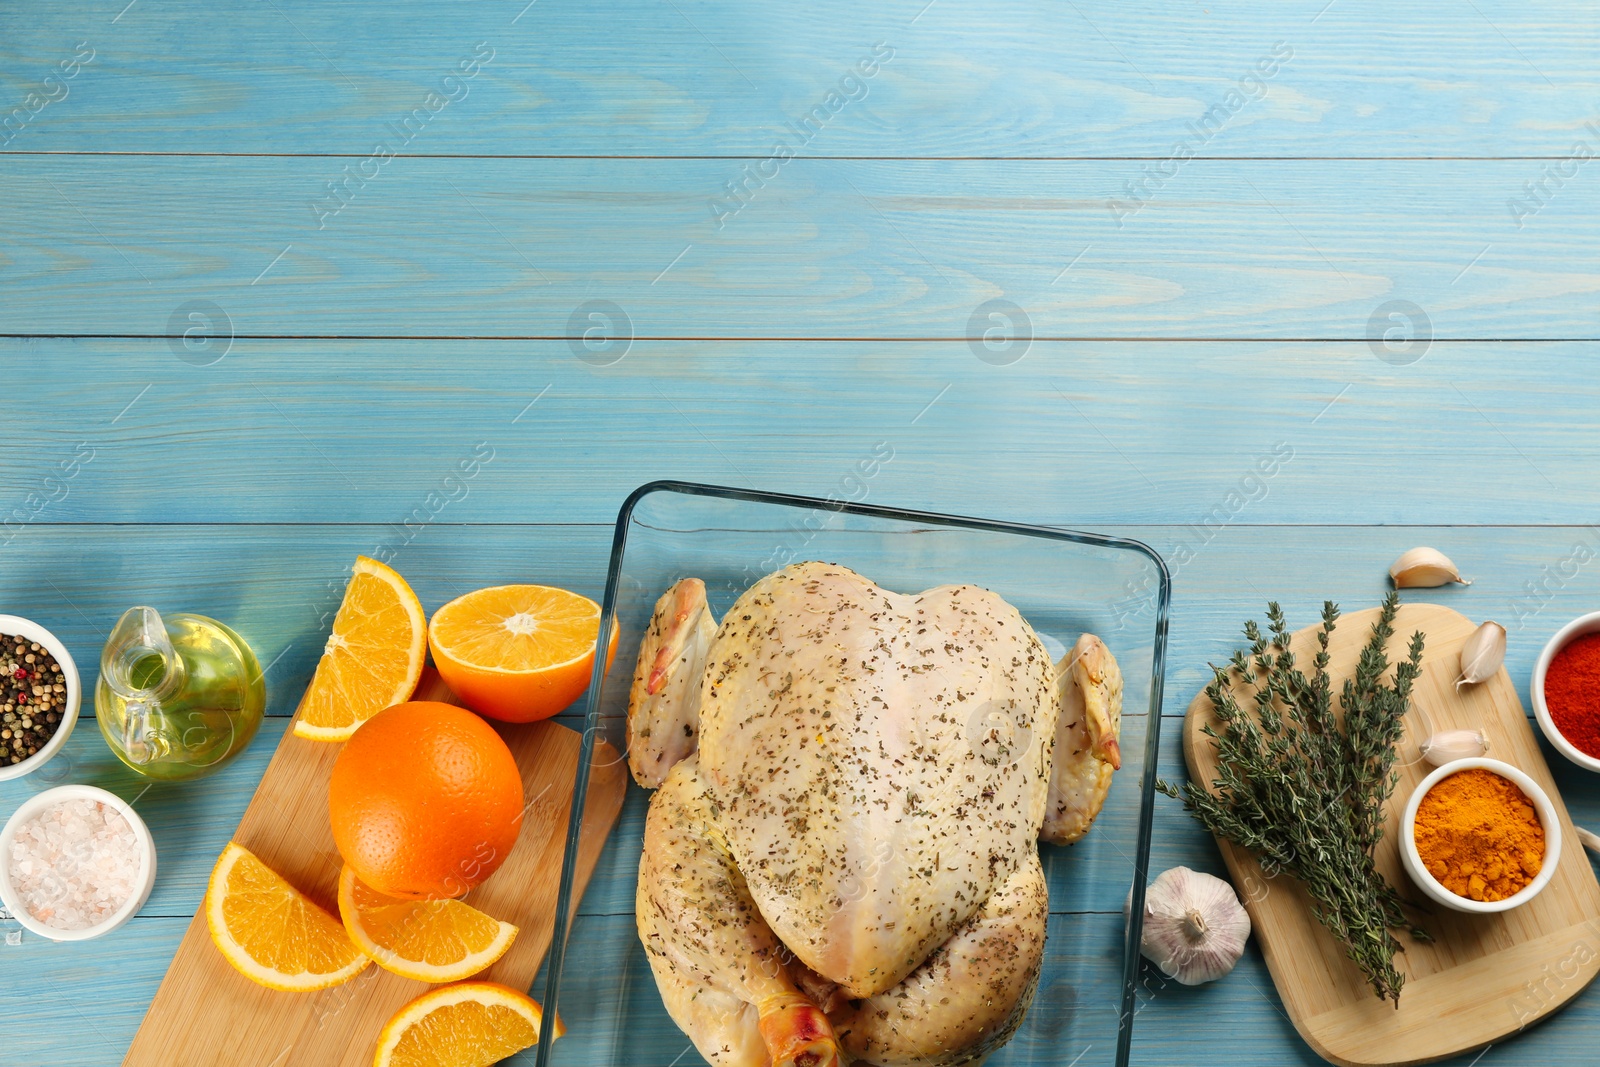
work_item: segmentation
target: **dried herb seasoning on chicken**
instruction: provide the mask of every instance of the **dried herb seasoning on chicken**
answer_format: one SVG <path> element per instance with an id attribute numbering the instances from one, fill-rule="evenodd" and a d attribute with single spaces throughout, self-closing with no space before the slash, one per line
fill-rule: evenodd
<path id="1" fill-rule="evenodd" d="M 1300 671 L 1290 647 L 1290 633 L 1277 602 L 1269 604 L 1270 639 L 1253 620 L 1243 629 L 1251 648 L 1235 652 L 1227 668 L 1216 668 L 1206 692 L 1222 731 L 1204 726 L 1217 754 L 1218 776 L 1208 789 L 1190 780 L 1181 787 L 1159 780 L 1156 789 L 1177 800 L 1212 833 L 1252 852 L 1270 877 L 1284 872 L 1302 881 L 1312 898 L 1314 916 L 1344 944 L 1349 958 L 1362 969 L 1377 996 L 1398 1003 L 1403 980 L 1392 959 L 1401 947 L 1391 931 L 1401 929 L 1420 942 L 1432 939 L 1407 919 L 1401 898 L 1376 869 L 1373 854 L 1383 832 L 1384 806 L 1399 779 L 1393 767 L 1414 680 L 1419 674 L 1425 636 L 1419 632 L 1411 637 L 1406 658 L 1395 664 L 1392 680 L 1384 680 L 1390 666 L 1386 648 L 1400 603 L 1391 592 L 1359 657 L 1355 676 L 1344 681 L 1335 713 L 1327 647 L 1340 612 L 1333 602 L 1325 602 L 1311 677 Z M 1253 687 L 1253 714 L 1241 707 L 1238 693 Z"/>
<path id="2" fill-rule="evenodd" d="M 641 645 L 629 706 L 629 762 L 638 783 L 655 789 L 646 821 L 636 900 L 638 930 L 664 1004 L 713 1067 L 835 1067 L 839 1064 L 947 1067 L 981 1060 L 1013 1035 L 1037 988 L 1048 919 L 1048 895 L 1036 841 L 1068 843 L 1088 832 L 1120 760 L 1121 673 L 1100 638 L 1085 633 L 1057 664 L 1019 611 L 992 591 L 966 584 L 897 594 L 842 566 L 806 561 L 765 576 L 743 593 L 717 625 L 699 579 L 685 578 L 662 596 Z"/>

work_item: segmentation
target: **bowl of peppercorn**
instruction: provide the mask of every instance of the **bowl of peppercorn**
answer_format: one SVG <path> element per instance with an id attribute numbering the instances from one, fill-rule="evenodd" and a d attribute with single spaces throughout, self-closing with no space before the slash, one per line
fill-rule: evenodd
<path id="1" fill-rule="evenodd" d="M 1600 612 L 1593 612 L 1574 619 L 1556 633 L 1545 646 L 1535 666 L 1531 690 L 1536 719 L 1551 745 L 1572 762 L 1588 770 L 1600 772 Z"/>
<path id="2" fill-rule="evenodd" d="M 81 703 L 81 679 L 69 650 L 54 634 L 36 623 L 17 616 L 0 614 L 0 781 L 21 777 L 43 766 L 64 746 L 76 723 Z"/>

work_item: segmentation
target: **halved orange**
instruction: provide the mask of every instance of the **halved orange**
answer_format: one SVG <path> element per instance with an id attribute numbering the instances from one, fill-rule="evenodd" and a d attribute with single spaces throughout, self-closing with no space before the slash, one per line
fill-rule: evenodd
<path id="1" fill-rule="evenodd" d="M 347 865 L 341 875 L 338 893 L 339 913 L 349 936 L 359 949 L 378 965 L 401 976 L 435 984 L 461 980 L 482 971 L 504 955 L 519 932 L 516 926 L 496 919 L 460 901 L 452 899 L 417 901 L 387 897 L 361 882 Z"/>
<path id="2" fill-rule="evenodd" d="M 421 603 L 402 577 L 384 563 L 359 555 L 314 677 L 303 698 L 293 729 L 296 736 L 319 741 L 346 741 L 362 723 L 383 709 L 410 699 L 418 685 L 425 660 L 426 623 Z"/>
<path id="3" fill-rule="evenodd" d="M 428 640 L 436 667 L 446 683 L 473 710 L 498 720 L 521 722 L 543 719 L 559 713 L 582 695 L 590 682 L 601 608 L 590 599 L 562 589 L 536 585 L 506 585 L 482 589 L 461 596 L 436 611 L 428 627 Z M 613 626 L 606 665 L 617 648 L 618 631 Z"/>
<path id="4" fill-rule="evenodd" d="M 435 988 L 403 1006 L 385 1026 L 378 1039 L 373 1067 L 486 1067 L 538 1043 L 542 1021 L 542 1006 L 524 994 L 500 984 L 485 982 L 465 982 Z M 554 1023 L 556 1039 L 565 1032 L 558 1015 Z"/>
<path id="5" fill-rule="evenodd" d="M 346 982 L 372 962 L 358 949 L 339 922 L 244 848 L 230 841 L 219 857 L 210 879 L 204 904 L 210 936 L 226 960 L 244 976 L 268 988 L 286 991 L 313 991 Z"/>

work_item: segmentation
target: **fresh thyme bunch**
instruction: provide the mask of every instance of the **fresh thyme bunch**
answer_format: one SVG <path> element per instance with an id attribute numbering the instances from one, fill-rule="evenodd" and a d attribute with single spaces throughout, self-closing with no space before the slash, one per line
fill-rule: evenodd
<path id="1" fill-rule="evenodd" d="M 1393 767 L 1414 680 L 1419 675 L 1425 635 L 1413 634 L 1406 659 L 1396 664 L 1392 681 L 1383 679 L 1390 665 L 1385 649 L 1400 602 L 1391 591 L 1359 657 L 1354 677 L 1345 680 L 1339 698 L 1343 724 L 1333 708 L 1333 688 L 1327 670 L 1329 641 L 1340 613 L 1335 603 L 1325 602 L 1311 677 L 1300 670 L 1289 647 L 1290 633 L 1278 603 L 1269 604 L 1270 639 L 1253 620 L 1244 627 L 1250 650 L 1237 650 L 1226 668 L 1212 667 L 1214 676 L 1206 691 L 1222 730 L 1204 726 L 1217 752 L 1218 776 L 1209 790 L 1190 780 L 1180 788 L 1162 779 L 1156 788 L 1177 800 L 1210 832 L 1252 852 L 1269 878 L 1281 872 L 1301 880 L 1313 898 L 1313 916 L 1339 939 L 1380 998 L 1398 1002 L 1403 979 L 1392 960 L 1400 945 L 1390 930 L 1404 930 L 1419 942 L 1432 939 L 1407 919 L 1400 896 L 1377 871 L 1372 854 L 1383 834 L 1384 806 L 1400 777 Z M 1241 681 L 1254 688 L 1254 715 L 1242 709 L 1231 687 Z"/>

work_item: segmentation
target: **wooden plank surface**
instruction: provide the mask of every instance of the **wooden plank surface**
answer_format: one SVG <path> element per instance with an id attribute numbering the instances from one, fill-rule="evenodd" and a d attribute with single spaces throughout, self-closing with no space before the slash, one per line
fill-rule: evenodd
<path id="1" fill-rule="evenodd" d="M 1566 339 L 1600 337 L 1600 278 L 1584 221 L 1600 213 L 1600 183 L 1571 180 L 1519 228 L 1505 203 L 1541 172 L 1530 160 L 1191 160 L 1131 215 L 1107 209 L 1141 173 L 1133 161 L 792 160 L 729 220 L 709 210 L 739 169 L 724 159 L 395 159 L 329 219 L 318 207 L 339 170 L 320 157 L 0 156 L 8 301 L 0 305 L 0 334 L 161 334 L 190 300 L 223 308 L 236 336 L 579 336 L 573 313 L 592 300 L 621 307 L 634 337 L 847 338 L 962 338 L 989 328 L 980 306 L 1000 298 L 1025 309 L 1034 338 L 1365 338 L 1374 312 L 1393 299 L 1420 306 L 1437 337 Z"/>
<path id="2" fill-rule="evenodd" d="M 27 1029 L 5 1030 L 20 1061 L 81 1066 L 115 1063 L 128 1045 L 189 921 L 187 912 L 179 918 L 143 915 L 100 945 L 100 952 L 67 951 L 32 937 L 0 956 L 17 988 L 46 991 L 30 1003 Z M 1146 967 L 1138 988 L 1135 1063 L 1192 1067 L 1307 1067 L 1322 1063 L 1299 1038 L 1282 1011 L 1258 948 L 1253 944 L 1228 980 L 1202 987 L 1184 988 Z M 563 1014 L 573 1030 L 558 1062 L 565 1065 L 617 1063 L 608 1052 L 627 1040 L 669 1051 L 663 1058 L 628 1061 L 667 1067 L 684 1045 L 670 1043 L 676 1034 L 626 1032 L 614 1019 L 584 1014 L 582 1006 L 627 974 L 607 959 L 595 959 L 589 967 L 574 967 Z M 1592 1039 L 1600 1019 L 1591 1000 L 1580 999 L 1573 1007 L 1489 1054 L 1496 1061 L 1545 1067 L 1582 1067 L 1592 1062 Z M 1174 812 L 1158 820 L 1152 870 L 1181 864 L 1226 874 L 1214 844 Z M 1068 921 L 1051 930 L 1051 949 L 1114 969 L 1112 949 L 1098 942 L 1095 924 Z M 1562 790 L 1589 826 L 1600 824 L 1600 793 L 1573 768 L 1555 767 Z M 614 930 L 588 928 L 616 924 L 632 928 L 631 906 L 627 911 L 579 916 L 575 938 L 584 944 L 609 945 L 621 940 Z M 1176 718 L 1164 738 L 1163 774 L 1170 777 L 1184 773 Z M 584 905 L 593 905 L 605 875 L 598 869 Z M 230 829 L 218 825 L 211 831 L 221 847 Z M 95 989 L 92 1005 L 73 991 Z M 1059 1063 L 1040 1049 L 1036 1064 Z M 1452 1067 L 1468 1067 L 1473 1057 L 1467 1055 Z M 648 976 L 637 970 L 634 987 Z M 532 1063 L 526 1058 L 512 1061 L 522 1067 Z"/>
<path id="3" fill-rule="evenodd" d="M 219 775 L 190 784 L 150 786 L 116 762 L 87 717 L 46 774 L 0 785 L 0 820 L 32 792 L 63 780 L 90 781 L 137 803 L 161 848 L 161 872 L 146 914 L 193 915 L 213 862 L 238 820 L 317 661 L 325 626 L 318 618 L 337 605 L 351 556 L 380 544 L 385 528 L 365 526 L 41 526 L 30 529 L 0 552 L 0 608 L 44 622 L 64 640 L 81 664 L 89 664 L 126 603 L 138 598 L 165 610 L 197 610 L 218 615 L 243 632 L 267 667 L 268 717 L 260 739 Z M 1600 593 L 1600 577 L 1588 566 L 1540 602 L 1524 596 L 1520 584 L 1570 555 L 1573 543 L 1600 545 L 1593 531 L 1555 528 L 1372 530 L 1355 539 L 1346 527 L 1266 528 L 1237 524 L 1223 529 L 1180 573 L 1172 624 L 1165 712 L 1179 717 L 1185 696 L 1205 683 L 1205 664 L 1226 657 L 1245 618 L 1260 617 L 1268 596 L 1279 597 L 1294 618 L 1311 618 L 1326 595 L 1355 611 L 1381 598 L 1386 561 L 1415 542 L 1442 545 L 1477 580 L 1471 588 L 1437 593 L 1476 617 L 1496 617 L 1512 628 L 1507 665 L 1523 695 L 1541 644 L 1566 620 L 1591 607 Z M 598 597 L 611 530 L 596 526 L 527 527 L 443 525 L 426 528 L 394 559 L 430 611 L 468 589 L 511 579 L 557 584 Z M 631 910 L 637 856 L 607 849 L 582 905 L 583 912 L 620 914 Z M 1216 864 L 1213 846 L 1178 820 L 1170 837 L 1158 834 L 1153 866 Z M 1066 858 L 1052 880 L 1056 901 L 1087 899 L 1071 906 L 1111 912 L 1121 905 L 1115 880 L 1072 885 Z M 1561 786 L 1583 823 L 1600 828 L 1600 794 L 1580 771 L 1556 760 Z M 1171 556 L 1182 527 L 1116 526 L 1101 531 L 1145 541 Z M 1285 541 L 1317 548 L 1318 572 L 1308 577 L 1302 562 L 1273 555 Z M 1165 732 L 1163 774 L 1181 775 L 1174 719 Z M 630 797 L 620 817 L 623 828 L 643 822 L 641 794 Z M 1114 805 L 1101 818 L 1119 840 L 1129 813 Z M 1061 856 L 1075 856 L 1096 843 L 1093 838 Z"/>
<path id="4" fill-rule="evenodd" d="M 0 464 L 0 518 L 38 492 L 40 507 L 0 534 L 16 552 L 37 526 L 63 522 L 371 522 L 424 547 L 443 524 L 613 522 L 618 502 L 643 481 L 669 477 L 827 495 L 881 442 L 894 452 L 874 478 L 848 490 L 857 499 L 1043 523 L 1518 523 L 1589 524 L 1600 514 L 1600 440 L 1582 431 L 1600 405 L 1593 342 L 1434 343 L 1420 362 L 1400 367 L 1377 358 L 1366 342 L 1034 342 L 1021 362 L 1003 368 L 980 362 L 963 340 L 919 344 L 637 341 L 619 364 L 599 369 L 576 359 L 565 341 L 369 341 L 237 340 L 222 362 L 199 368 L 177 359 L 164 339 L 0 339 L 0 362 L 52 416 L 8 444 Z M 1229 502 L 1256 460 L 1281 444 L 1294 453 L 1273 478 Z M 596 594 L 605 548 L 567 572 Z M 41 493 L 43 475 L 86 454 L 62 487 Z M 474 476 L 444 485 L 444 478 L 482 455 Z M 352 534 L 351 551 L 371 552 L 376 537 Z"/>
<path id="5" fill-rule="evenodd" d="M 880 41 L 895 53 L 804 150 L 828 155 L 1161 156 L 1278 46 L 1290 54 L 1271 77 L 1241 87 L 1248 103 L 1197 150 L 1201 155 L 1564 155 L 1575 131 L 1552 116 L 1589 117 L 1582 102 L 1595 96 L 1596 14 L 1589 5 L 1477 0 L 1443 33 L 1436 8 L 1250 0 L 1200 6 L 1152 2 L 1053 4 L 1045 0 L 998 0 L 981 6 L 901 0 L 866 6 L 837 1 L 763 6 L 759 16 L 732 0 L 675 0 L 674 4 L 451 3 L 445 23 L 432 7 L 354 2 L 334 8 L 308 0 L 221 7 L 194 0 L 123 7 L 128 0 L 98 0 L 65 8 L 0 8 L 0 88 L 19 101 L 83 41 L 95 56 L 69 88 L 6 146 L 7 151 L 347 153 L 366 150 L 383 129 L 442 88 L 456 97 L 406 148 L 421 154 L 766 155 L 787 121 L 804 116 Z M 439 84 L 483 43 L 494 56 L 464 89 Z M 1401 65 L 1381 61 L 1390 49 L 1425 40 Z"/>
<path id="6" fill-rule="evenodd" d="M 245 636 L 266 668 L 269 716 L 290 716 L 314 669 L 353 556 L 382 545 L 389 526 L 353 524 L 38 524 L 0 549 L 0 609 L 40 621 L 62 638 L 83 670 L 91 670 L 106 636 L 128 603 L 147 602 L 162 610 L 197 610 L 221 618 Z M 1206 666 L 1231 654 L 1245 620 L 1262 617 L 1267 600 L 1278 600 L 1293 618 L 1313 618 L 1329 597 L 1351 612 L 1379 603 L 1386 591 L 1388 563 L 1414 544 L 1431 544 L 1448 553 L 1474 582 L 1470 587 L 1406 593 L 1408 599 L 1432 598 L 1478 619 L 1498 619 L 1510 629 L 1506 663 L 1524 701 L 1536 656 L 1553 632 L 1600 600 L 1600 529 L 1586 526 L 1441 526 L 1255 525 L 1242 520 L 1219 528 L 1176 571 L 1168 657 L 1165 714 L 1182 715 L 1189 695 L 1210 679 Z M 513 580 L 557 584 L 589 596 L 599 595 L 612 529 L 598 526 L 463 525 L 441 522 L 426 527 L 393 558 L 429 612 L 468 590 Z M 1102 533 L 1139 539 L 1174 560 L 1196 536 L 1186 524 L 1087 526 Z M 97 756 L 98 733 L 85 717 L 72 743 Z M 0 803 L 32 791 L 32 776 L 0 785 Z M 1278 552 L 1288 545 L 1310 546 L 1316 565 Z M 1069 525 L 1071 501 L 1054 504 L 1056 522 Z"/>
<path id="7" fill-rule="evenodd" d="M 815 5 L 490 3 L 207 6 L 194 0 L 94 0 L 84 5 L 0 5 L 0 117 L 23 104 L 82 42 L 95 56 L 21 131 L 0 133 L 0 335 L 0 355 L 7 439 L 0 451 L 0 601 L 54 626 L 87 665 L 119 611 L 138 599 L 241 619 L 266 664 L 274 714 L 254 749 L 213 781 L 142 796 L 87 723 L 69 745 L 70 773 L 136 799 L 162 845 L 163 871 L 146 913 L 103 942 L 0 944 L 0 1042 L 18 1063 L 100 1067 L 121 1057 L 197 904 L 205 870 L 233 827 L 315 659 L 315 632 L 352 553 L 392 543 L 428 606 L 512 574 L 598 592 L 616 504 L 635 484 L 665 475 L 826 495 L 879 440 L 896 456 L 852 497 L 1045 523 L 1114 525 L 1167 553 L 1177 578 L 1166 712 L 1173 715 L 1269 595 L 1303 618 L 1330 594 L 1352 609 L 1378 601 L 1386 562 L 1413 543 L 1438 543 L 1480 580 L 1447 602 L 1513 627 L 1508 669 L 1522 688 L 1540 643 L 1566 619 L 1600 604 L 1595 516 L 1596 185 L 1571 148 L 1592 135 L 1598 16 L 1591 4 L 1479 0 L 1468 6 L 1234 2 Z M 1146 969 L 1138 993 L 1133 1063 L 1258 1066 L 1318 1063 L 1286 1019 L 1255 947 L 1228 980 L 1188 990 Z M 570 969 L 557 1064 L 674 1063 L 682 1043 L 582 1009 L 620 981 L 645 996 L 637 961 L 607 956 Z M 320 231 L 308 203 L 482 40 L 495 57 L 419 136 L 395 159 Z M 895 57 L 719 231 L 708 205 L 878 39 Z M 1592 991 L 1555 1018 L 1486 1053 L 1481 1064 L 1590 1065 L 1600 1023 Z M 1115 894 L 1091 885 L 1084 912 L 1054 917 L 1050 943 L 1088 991 L 1115 971 Z M 626 946 L 632 857 L 606 850 L 575 928 L 579 944 Z M 585 364 L 561 338 L 577 305 L 600 298 L 625 308 L 636 340 L 621 363 Z M 993 297 L 1025 307 L 1036 341 L 1020 363 L 982 364 L 965 341 L 972 311 Z M 232 319 L 233 350 L 209 367 L 183 362 L 159 335 L 188 300 L 211 300 Z M 1390 299 L 1419 304 L 1435 340 L 1419 363 L 1385 363 L 1366 341 L 1373 312 Z M 1152 865 L 1224 869 L 1213 844 L 1169 805 L 1157 809 Z M 1279 39 L 1295 54 L 1214 137 L 1185 132 Z M 1228 503 L 1255 456 L 1283 441 L 1296 458 L 1240 508 Z M 1579 822 L 1600 825 L 1600 786 L 1558 759 L 1551 768 Z M 466 493 L 442 508 L 428 494 L 481 441 L 496 449 Z M 1120 228 L 1106 202 L 1157 167 L 1176 170 Z M 1093 1063 L 1102 1050 L 1022 1049 L 1018 1063 Z M 384 334 L 376 341 L 252 340 L 257 334 Z M 0 784 L 0 816 L 47 782 Z M 1175 729 L 1167 730 L 1162 772 L 1181 774 Z M 1181 139 L 1207 159 L 1172 167 Z M 59 480 L 81 442 L 95 457 Z M 438 334 L 555 338 L 493 343 Z"/>
<path id="8" fill-rule="evenodd" d="M 1225 841 L 1218 841 L 1282 999 L 1298 1031 L 1321 1057 L 1346 1067 L 1427 1063 L 1492 1044 L 1561 1009 L 1600 973 L 1600 954 L 1588 944 L 1594 917 L 1600 914 L 1600 889 L 1586 853 L 1567 844 L 1576 841 L 1573 825 L 1511 678 L 1503 669 L 1478 686 L 1457 691 L 1459 649 L 1477 626 L 1459 612 L 1434 604 L 1405 604 L 1394 621 L 1395 635 L 1385 650 L 1392 661 L 1401 658 L 1410 635 L 1421 631 L 1428 640 L 1396 766 L 1398 784 L 1386 807 L 1387 819 L 1375 856 L 1379 872 L 1409 900 L 1423 900 L 1424 913 L 1415 917 L 1434 939 L 1430 944 L 1401 935 L 1395 965 L 1406 979 L 1397 1004 L 1378 999 L 1343 946 L 1313 919 L 1311 896 L 1291 878 L 1270 878 L 1250 852 Z M 1482 729 L 1494 757 L 1522 770 L 1552 796 L 1563 844 L 1555 875 L 1542 893 L 1517 909 L 1492 915 L 1466 915 L 1427 905 L 1401 865 L 1401 814 L 1419 782 L 1433 769 L 1417 754 L 1424 730 Z M 1210 783 L 1219 772 L 1214 741 L 1205 730 L 1219 730 L 1210 699 L 1203 691 L 1190 703 L 1184 726 L 1184 749 L 1191 779 Z M 1354 671 L 1379 608 L 1344 615 L 1329 641 L 1329 671 L 1335 692 Z M 1303 665 L 1311 660 L 1320 626 L 1298 629 L 1289 646 Z M 1241 683 L 1234 690 L 1247 710 L 1255 690 Z M 1559 973 L 1559 988 L 1543 990 L 1554 966 Z"/>

